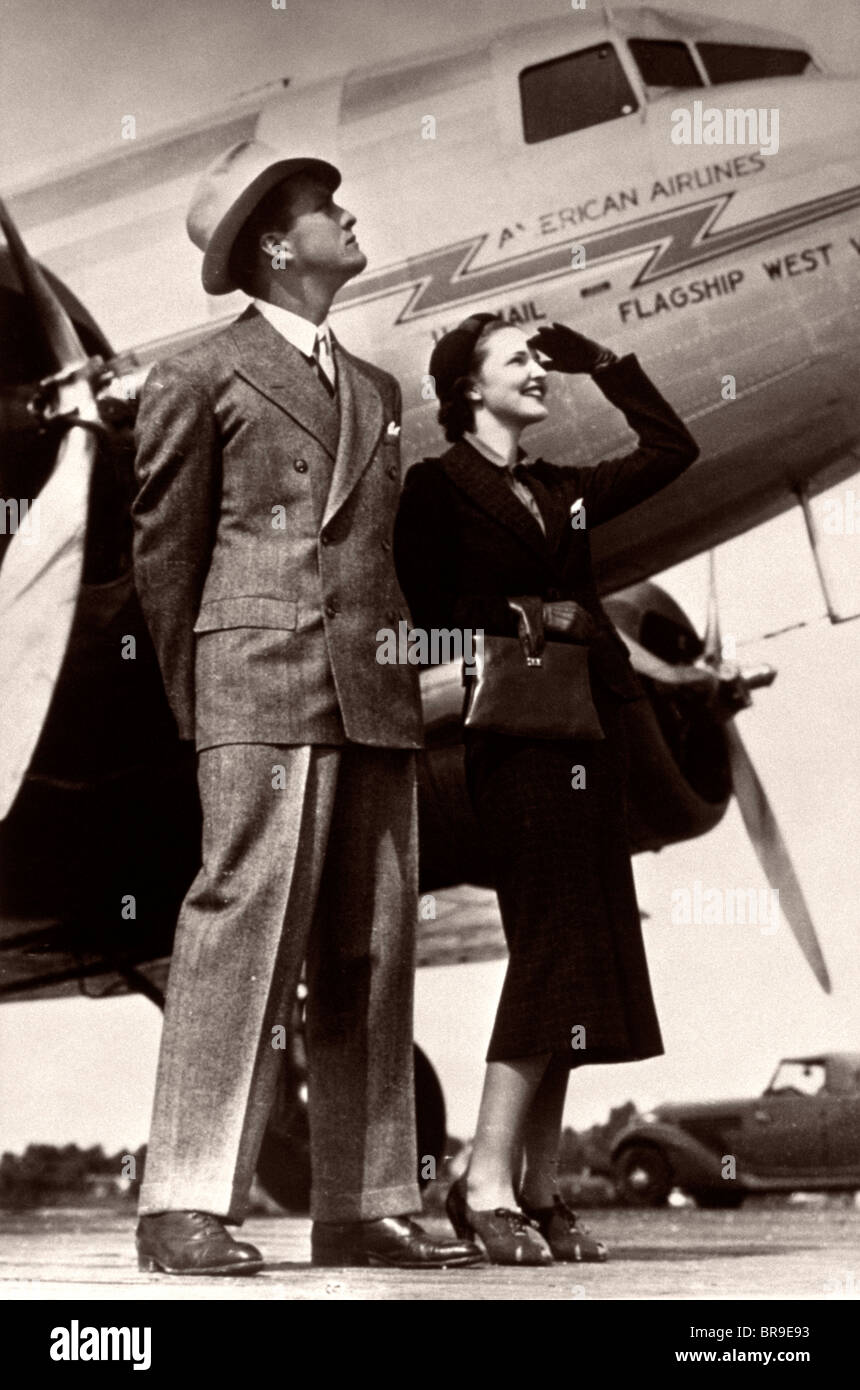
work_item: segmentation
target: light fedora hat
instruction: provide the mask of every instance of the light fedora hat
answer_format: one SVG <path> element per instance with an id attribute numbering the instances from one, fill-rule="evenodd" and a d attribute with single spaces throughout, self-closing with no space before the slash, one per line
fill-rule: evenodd
<path id="1" fill-rule="evenodd" d="M 229 293 L 237 288 L 229 274 L 230 253 L 242 226 L 265 195 L 280 182 L 303 170 L 318 176 L 334 190 L 341 183 L 341 175 L 333 165 L 313 157 L 290 157 L 259 141 L 250 140 L 238 143 L 219 156 L 205 172 L 196 188 L 187 214 L 186 225 L 190 240 L 205 253 L 201 273 L 204 290 L 213 295 Z"/>

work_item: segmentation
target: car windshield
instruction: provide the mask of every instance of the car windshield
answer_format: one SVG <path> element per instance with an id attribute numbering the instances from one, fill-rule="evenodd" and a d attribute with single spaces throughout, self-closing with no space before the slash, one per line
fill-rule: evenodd
<path id="1" fill-rule="evenodd" d="M 775 1075 L 768 1088 L 769 1094 L 792 1093 L 810 1096 L 818 1094 L 824 1088 L 826 1080 L 826 1069 L 822 1063 L 810 1063 L 799 1061 L 785 1061 L 779 1066 Z"/>

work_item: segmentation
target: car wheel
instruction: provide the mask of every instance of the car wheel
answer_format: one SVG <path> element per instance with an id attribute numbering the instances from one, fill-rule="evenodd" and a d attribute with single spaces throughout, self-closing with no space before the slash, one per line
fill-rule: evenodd
<path id="1" fill-rule="evenodd" d="M 656 1207 L 664 1205 L 667 1201 L 673 1185 L 672 1171 L 668 1161 L 662 1151 L 652 1145 L 633 1145 L 623 1150 L 615 1161 L 614 1170 L 618 1192 L 625 1204 L 642 1207 Z"/>
<path id="2" fill-rule="evenodd" d="M 746 1192 L 735 1189 L 724 1190 L 716 1189 L 707 1189 L 703 1190 L 691 1190 L 690 1194 L 699 1208 L 710 1210 L 726 1210 L 739 1208 L 745 1200 Z"/>

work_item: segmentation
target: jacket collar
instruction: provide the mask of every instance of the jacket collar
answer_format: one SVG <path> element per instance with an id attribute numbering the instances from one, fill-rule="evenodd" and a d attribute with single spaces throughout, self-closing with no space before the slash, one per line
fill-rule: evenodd
<path id="1" fill-rule="evenodd" d="M 384 408 L 378 387 L 359 359 L 352 356 L 332 337 L 338 380 L 339 414 L 321 383 L 298 351 L 251 305 L 230 328 L 238 360 L 234 371 L 291 416 L 323 446 L 335 462 L 322 520 L 323 526 L 340 509 L 372 458 L 384 426 Z"/>
<path id="2" fill-rule="evenodd" d="M 236 373 L 291 416 L 299 425 L 311 433 L 334 460 L 338 451 L 339 427 L 338 415 L 325 389 L 297 348 L 285 339 L 252 304 L 230 328 L 237 355 Z"/>
<path id="3" fill-rule="evenodd" d="M 331 344 L 331 332 L 328 317 L 319 325 L 279 305 L 263 300 L 254 300 L 254 307 L 281 335 L 308 358 L 313 358 L 318 337 L 324 337 Z"/>
<path id="4" fill-rule="evenodd" d="M 503 470 L 485 458 L 466 441 L 462 440 L 454 444 L 439 460 L 448 477 L 489 515 L 513 532 L 545 561 L 549 560 L 557 542 L 554 512 L 545 489 L 533 478 L 530 483 L 547 526 L 546 538 L 528 510 L 516 497 L 502 474 Z"/>

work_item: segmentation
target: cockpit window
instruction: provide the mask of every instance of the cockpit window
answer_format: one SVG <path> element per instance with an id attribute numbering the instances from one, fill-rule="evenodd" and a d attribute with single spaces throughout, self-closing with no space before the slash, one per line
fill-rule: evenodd
<path id="1" fill-rule="evenodd" d="M 537 143 L 628 115 L 637 109 L 637 100 L 613 45 L 605 43 L 526 68 L 519 77 L 525 143 Z"/>
<path id="2" fill-rule="evenodd" d="M 640 39 L 630 39 L 629 46 L 651 97 L 670 89 L 701 87 L 703 83 L 687 45 L 679 41 L 660 41 Z"/>
<path id="3" fill-rule="evenodd" d="M 802 50 L 734 44 L 700 42 L 698 49 L 712 83 L 724 83 L 761 78 L 800 75 L 813 66 L 811 56 Z"/>

